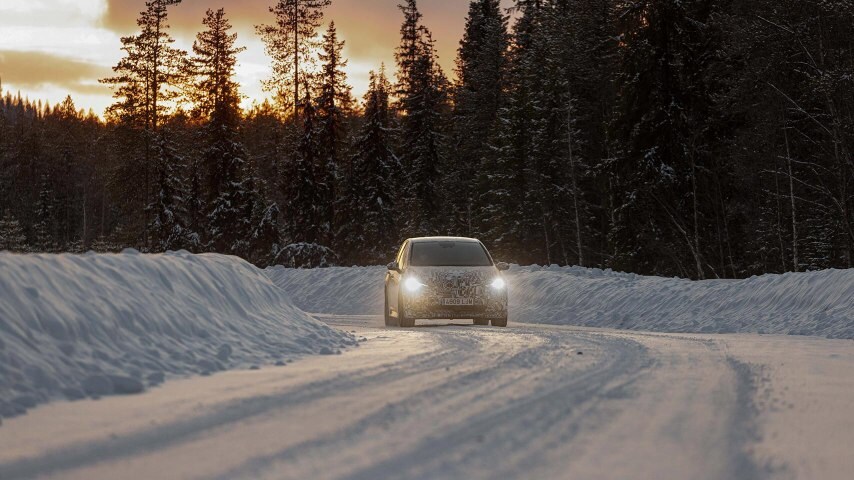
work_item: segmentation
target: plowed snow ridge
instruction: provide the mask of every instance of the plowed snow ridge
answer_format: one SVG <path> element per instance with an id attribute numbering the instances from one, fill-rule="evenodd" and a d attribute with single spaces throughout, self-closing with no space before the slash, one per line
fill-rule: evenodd
<path id="1" fill-rule="evenodd" d="M 333 353 L 356 342 L 351 335 L 323 324 L 295 307 L 285 292 L 273 285 L 261 270 L 235 257 L 211 254 L 193 255 L 184 252 L 161 255 L 141 255 L 131 250 L 119 255 L 18 255 L 0 252 L 0 416 L 12 416 L 46 400 L 136 392 L 162 381 L 164 375 L 201 374 L 258 363 L 271 363 L 304 354 Z"/>

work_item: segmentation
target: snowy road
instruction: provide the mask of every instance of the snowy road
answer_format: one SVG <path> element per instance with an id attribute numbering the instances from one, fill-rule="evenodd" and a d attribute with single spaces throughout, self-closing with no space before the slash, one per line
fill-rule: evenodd
<path id="1" fill-rule="evenodd" d="M 368 340 L 342 355 L 312 357 L 284 366 L 175 380 L 142 395 L 47 404 L 0 426 L 0 478 L 292 478 L 512 478 L 659 479 L 846 478 L 854 468 L 854 374 L 854 341 L 812 338 L 744 335 L 651 334 L 515 324 L 506 330 L 436 322 L 410 330 L 382 328 L 378 316 L 320 316 L 326 322 Z"/>

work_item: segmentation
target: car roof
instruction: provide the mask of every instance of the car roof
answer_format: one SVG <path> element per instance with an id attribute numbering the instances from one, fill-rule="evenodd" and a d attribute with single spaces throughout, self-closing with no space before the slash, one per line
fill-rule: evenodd
<path id="1" fill-rule="evenodd" d="M 422 237 L 410 238 L 409 241 L 413 243 L 439 242 L 444 241 L 460 242 L 473 243 L 479 243 L 479 240 L 473 238 L 461 237 L 439 236 L 433 237 Z"/>

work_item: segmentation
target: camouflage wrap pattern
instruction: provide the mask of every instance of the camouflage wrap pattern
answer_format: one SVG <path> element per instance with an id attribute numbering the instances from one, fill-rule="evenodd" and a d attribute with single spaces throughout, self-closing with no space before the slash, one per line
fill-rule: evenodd
<path id="1" fill-rule="evenodd" d="M 491 287 L 491 283 L 498 274 L 494 267 L 474 267 L 470 268 L 450 267 L 423 267 L 412 274 L 425 285 L 415 294 L 403 291 L 404 313 L 408 318 L 424 319 L 437 318 L 443 319 L 464 318 L 502 318 L 507 316 L 507 289 L 497 290 Z M 472 299 L 474 305 L 452 306 L 441 305 L 444 298 L 463 299 Z"/>

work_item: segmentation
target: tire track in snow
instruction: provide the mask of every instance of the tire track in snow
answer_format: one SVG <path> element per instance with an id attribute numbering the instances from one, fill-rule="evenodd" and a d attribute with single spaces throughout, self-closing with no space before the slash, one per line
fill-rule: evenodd
<path id="1" fill-rule="evenodd" d="M 296 478 L 308 476 L 316 478 L 407 478 L 471 476 L 471 460 L 491 463 L 490 467 L 479 471 L 495 473 L 495 465 L 506 461 L 518 442 L 529 443 L 534 438 L 554 430 L 552 445 L 568 440 L 567 430 L 558 426 L 566 416 L 597 402 L 593 399 L 616 394 L 627 387 L 627 381 L 606 385 L 618 378 L 628 379 L 648 365 L 643 348 L 637 343 L 623 339 L 567 331 L 551 332 L 543 329 L 516 328 L 498 333 L 493 329 L 435 329 L 437 335 L 449 336 L 460 335 L 481 337 L 486 344 L 497 339 L 504 343 L 523 342 L 530 347 L 492 362 L 480 355 L 474 368 L 463 374 L 448 376 L 444 382 L 395 400 L 325 436 L 313 438 L 272 454 L 256 457 L 216 478 Z M 359 450 L 375 452 L 370 460 L 373 464 L 356 473 L 352 472 L 351 460 L 365 460 L 352 451 L 355 445 Z M 576 352 L 579 346 L 596 360 L 579 370 Z M 504 437 L 512 442 L 495 449 L 497 442 L 493 440 L 491 456 L 481 452 L 488 438 L 497 439 Z M 436 463 L 454 457 L 454 464 L 463 470 L 449 471 Z M 529 454 L 514 461 L 536 463 L 534 452 L 528 449 Z M 323 459 L 323 473 L 321 477 L 311 459 Z M 417 416 L 430 418 L 429 423 L 419 422 Z M 499 394 L 516 391 L 508 397 Z"/>
<path id="2" fill-rule="evenodd" d="M 325 451 L 336 457 L 342 456 L 341 450 L 359 441 L 370 441 L 371 430 L 381 425 L 386 431 L 398 427 L 400 422 L 407 420 L 406 415 L 418 411 L 454 411 L 457 415 L 474 392 L 479 396 L 489 398 L 490 393 L 511 388 L 519 381 L 518 376 L 507 375 L 508 369 L 517 368 L 522 364 L 534 369 L 536 365 L 546 365 L 548 355 L 554 354 L 553 349 L 533 348 L 519 351 L 486 366 L 479 365 L 448 376 L 448 381 L 413 392 L 401 398 L 390 401 L 377 410 L 328 435 L 311 439 L 270 455 L 252 458 L 240 466 L 216 477 L 222 480 L 237 478 L 256 478 L 277 463 L 296 461 L 310 453 L 313 457 L 323 456 Z M 488 337 L 491 331 L 466 329 L 465 334 L 473 333 L 480 338 Z M 441 335 L 457 336 L 464 331 L 436 331 Z M 493 337 L 500 338 L 504 332 Z M 278 478 L 282 472 L 275 472 Z M 467 359 L 463 355 L 460 360 Z M 479 390 L 486 387 L 486 391 Z"/>
<path id="3" fill-rule="evenodd" d="M 550 379 L 551 387 L 519 399 L 513 403 L 484 411 L 444 431 L 440 431 L 425 438 L 407 453 L 345 477 L 349 480 L 387 478 L 524 478 L 551 447 L 570 441 L 578 430 L 580 417 L 595 407 L 598 402 L 614 395 L 623 395 L 640 372 L 650 365 L 643 347 L 635 342 L 605 337 L 576 334 L 575 338 L 603 349 L 602 358 L 589 369 Z M 559 375 L 562 364 L 552 365 L 548 373 Z M 550 339 L 553 346 L 566 339 L 553 334 Z M 531 448 L 537 443 L 542 448 Z"/>

